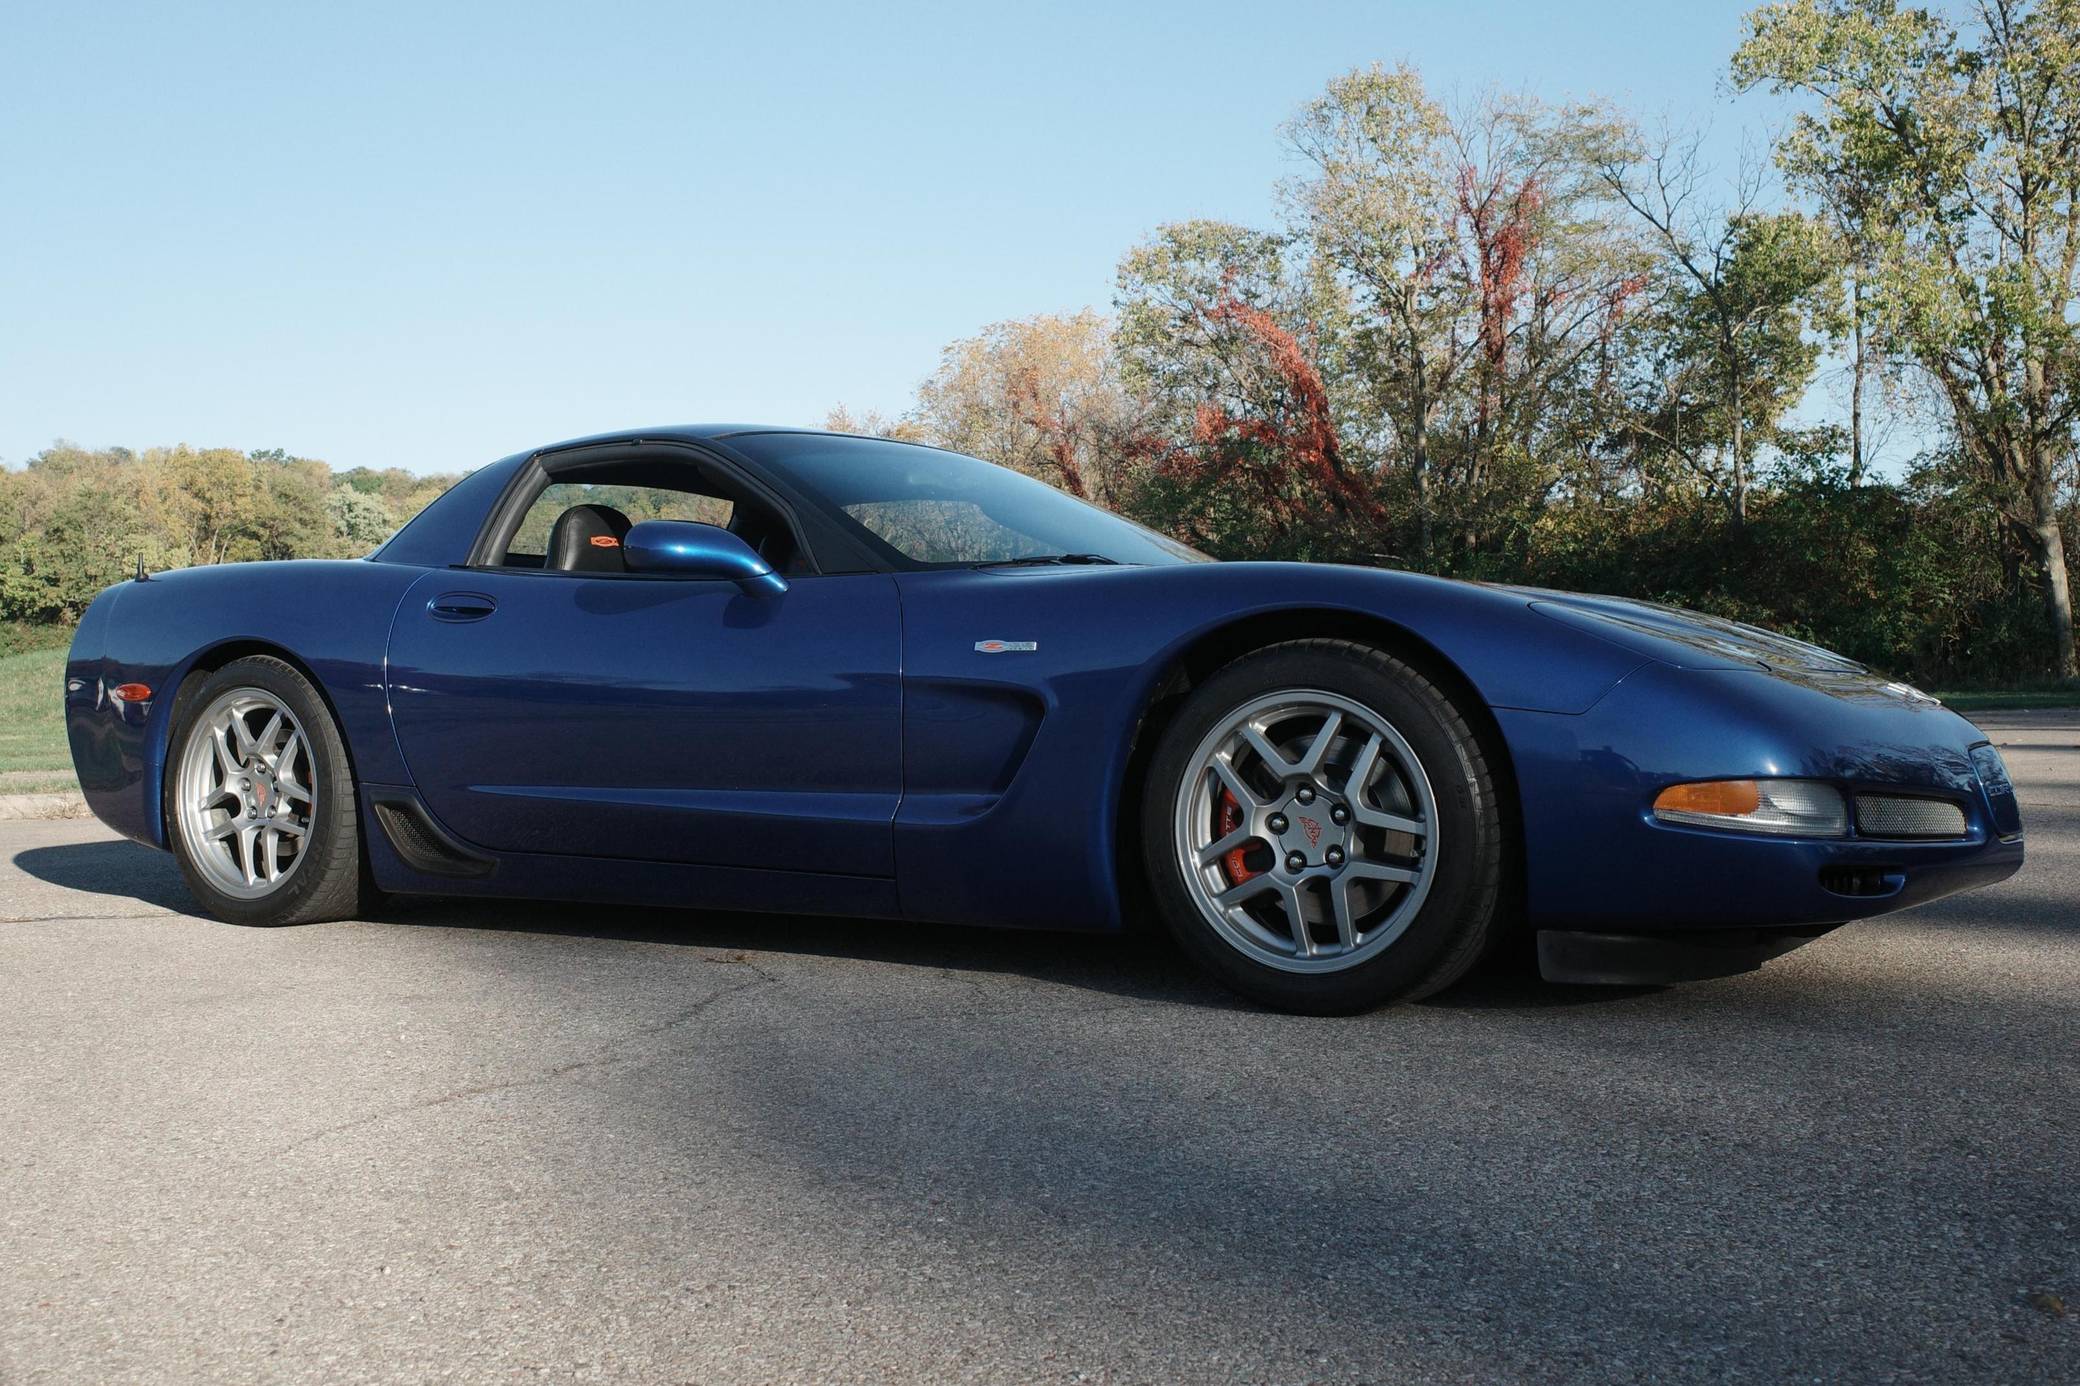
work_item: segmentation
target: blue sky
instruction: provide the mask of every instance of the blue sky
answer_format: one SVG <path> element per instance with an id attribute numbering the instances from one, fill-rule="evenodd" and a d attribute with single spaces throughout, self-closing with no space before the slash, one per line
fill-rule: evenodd
<path id="1" fill-rule="evenodd" d="M 532 444 L 619 426 L 709 418 L 815 424 L 832 403 L 898 410 L 948 342 L 997 319 L 1108 303 L 1118 255 L 1160 222 L 1199 215 L 1268 224 L 1283 160 L 1276 127 L 1338 71 L 1376 60 L 1412 60 L 1436 89 L 1606 96 L 1648 115 L 1711 123 L 1722 160 L 1771 110 L 1726 96 L 1722 78 L 1748 3 L 1358 3 L 1078 5 L 280 4 L 14 3 L 0 39 L 0 458 L 16 464 L 60 436 L 83 444 L 277 446 L 344 465 L 465 468 Z"/>

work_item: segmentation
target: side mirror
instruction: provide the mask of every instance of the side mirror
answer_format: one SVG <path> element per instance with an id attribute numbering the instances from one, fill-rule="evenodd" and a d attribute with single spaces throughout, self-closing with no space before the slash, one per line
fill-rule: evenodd
<path id="1" fill-rule="evenodd" d="M 623 559 L 631 572 L 733 580 L 748 593 L 771 596 L 786 592 L 788 584 L 764 559 L 735 534 L 709 523 L 650 519 L 633 525 L 622 539 Z"/>

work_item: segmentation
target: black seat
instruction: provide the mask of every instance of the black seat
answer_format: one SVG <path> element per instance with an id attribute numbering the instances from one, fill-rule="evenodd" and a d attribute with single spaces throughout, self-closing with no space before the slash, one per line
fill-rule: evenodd
<path id="1" fill-rule="evenodd" d="M 621 542 L 632 525 L 627 516 L 613 507 L 589 503 L 571 506 L 557 518 L 549 536 L 545 566 L 553 570 L 587 572 L 627 572 Z"/>

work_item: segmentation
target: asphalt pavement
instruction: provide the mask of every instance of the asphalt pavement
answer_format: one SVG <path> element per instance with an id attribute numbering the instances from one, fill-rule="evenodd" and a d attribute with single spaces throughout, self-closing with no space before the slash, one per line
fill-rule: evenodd
<path id="1" fill-rule="evenodd" d="M 2007 752 L 2025 804 L 2030 862 L 2005 885 L 1843 930 L 1748 977 L 1662 990 L 1571 989 L 1488 975 L 1431 1002 L 1348 1020 L 1294 1019 L 1236 1004 L 1156 943 L 830 921 L 562 907 L 414 904 L 374 921 L 254 931 L 195 916 L 170 859 L 76 821 L 0 825 L 0 1381 L 1293 1382 L 2080 1380 L 2080 714 L 1982 715 Z"/>

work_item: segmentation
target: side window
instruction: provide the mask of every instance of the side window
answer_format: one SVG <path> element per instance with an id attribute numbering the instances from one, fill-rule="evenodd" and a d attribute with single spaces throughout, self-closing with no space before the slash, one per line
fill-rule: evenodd
<path id="1" fill-rule="evenodd" d="M 529 507 L 502 560 L 505 566 L 542 568 L 550 535 L 559 517 L 574 506 L 586 505 L 600 506 L 622 513 L 631 524 L 656 519 L 695 521 L 729 528 L 735 516 L 735 505 L 728 499 L 681 490 L 620 484 L 558 482 L 548 485 Z"/>

